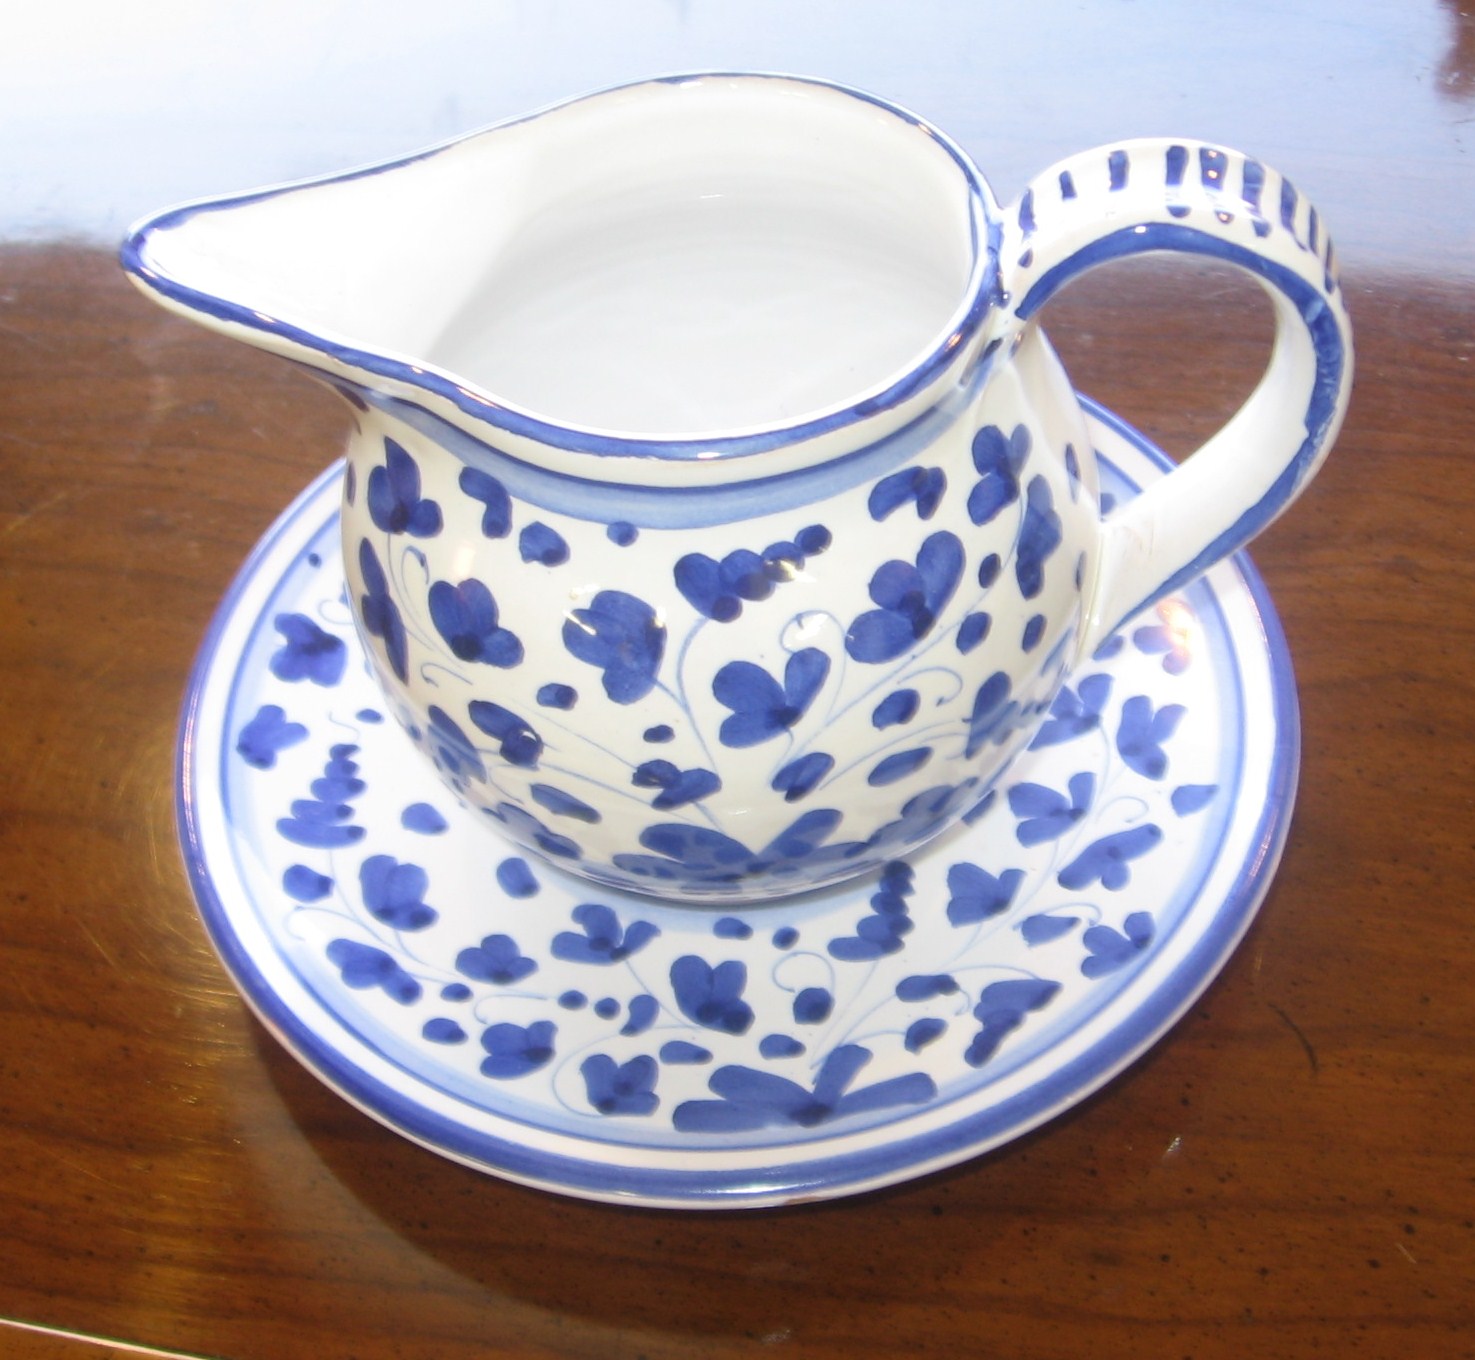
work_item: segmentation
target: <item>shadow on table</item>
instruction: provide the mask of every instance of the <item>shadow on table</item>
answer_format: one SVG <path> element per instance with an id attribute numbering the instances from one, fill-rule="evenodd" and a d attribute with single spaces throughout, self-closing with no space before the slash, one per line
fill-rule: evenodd
<path id="1" fill-rule="evenodd" d="M 1050 1307 L 1060 1229 L 1076 1243 L 1091 1237 L 1090 1221 L 1109 1219 L 1115 1194 L 1101 1195 L 1120 1149 L 1099 1160 L 1089 1117 L 1099 1100 L 1118 1101 L 1157 1055 L 1151 1054 L 1076 1109 L 1004 1148 L 908 1184 L 855 1197 L 780 1209 L 679 1211 L 590 1203 L 511 1184 L 447 1161 L 356 1113 L 320 1084 L 258 1027 L 257 1043 L 289 1113 L 329 1172 L 397 1237 L 474 1285 L 478 1304 L 515 1299 L 556 1318 L 618 1333 L 633 1355 L 664 1356 L 662 1338 L 681 1353 L 693 1337 L 774 1344 L 802 1337 L 864 1337 L 869 1318 L 941 1326 L 936 1310 L 986 1308 L 1025 1318 Z"/>

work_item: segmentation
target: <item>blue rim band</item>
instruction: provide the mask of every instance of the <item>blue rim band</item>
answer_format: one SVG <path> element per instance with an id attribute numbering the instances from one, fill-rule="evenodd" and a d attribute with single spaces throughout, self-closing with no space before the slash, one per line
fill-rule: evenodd
<path id="1" fill-rule="evenodd" d="M 120 249 L 121 266 L 147 287 L 180 306 L 222 322 L 265 333 L 375 379 L 387 380 L 426 392 L 492 428 L 576 452 L 603 456 L 678 461 L 742 458 L 800 444 L 859 423 L 901 405 L 923 391 L 952 365 L 980 330 L 998 300 L 998 248 L 1000 225 L 987 184 L 977 166 L 954 142 L 922 118 L 882 98 L 833 82 L 773 73 L 703 72 L 665 76 L 580 96 L 392 161 L 351 171 L 172 208 L 131 229 Z M 649 85 L 676 84 L 703 79 L 775 80 L 825 89 L 880 109 L 922 133 L 951 157 L 968 192 L 971 262 L 968 282 L 945 330 L 929 351 L 886 386 L 861 400 L 791 424 L 776 425 L 742 434 L 699 438 L 629 436 L 562 425 L 497 402 L 490 394 L 475 394 L 450 375 L 390 356 L 323 338 L 305 328 L 188 286 L 154 269 L 149 262 L 150 239 L 204 214 L 232 209 L 330 184 L 374 176 L 425 160 L 469 140 L 592 99 Z"/>

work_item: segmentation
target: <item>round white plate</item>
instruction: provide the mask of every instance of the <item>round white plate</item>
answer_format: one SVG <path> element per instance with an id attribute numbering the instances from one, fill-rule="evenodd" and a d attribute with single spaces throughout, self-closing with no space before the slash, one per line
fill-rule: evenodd
<path id="1" fill-rule="evenodd" d="M 190 684 L 179 750 L 179 806 L 185 855 L 204 922 L 239 988 L 266 1025 L 317 1075 L 368 1114 L 438 1153 L 517 1181 L 590 1198 L 658 1206 L 747 1207 L 850 1194 L 921 1175 L 995 1147 L 1072 1106 L 1142 1054 L 1202 992 L 1242 936 L 1269 885 L 1286 833 L 1299 763 L 1295 687 L 1282 636 L 1263 586 L 1242 554 L 1138 619 L 1073 675 L 1037 738 L 982 814 L 880 873 L 836 889 L 741 911 L 680 907 L 596 887 L 521 855 L 451 796 L 396 725 L 386 719 L 346 608 L 337 536 L 340 469 L 335 466 L 295 501 L 246 563 L 215 618 Z M 1094 406 L 1089 408 L 1106 488 L 1121 499 L 1167 465 L 1141 436 Z"/>

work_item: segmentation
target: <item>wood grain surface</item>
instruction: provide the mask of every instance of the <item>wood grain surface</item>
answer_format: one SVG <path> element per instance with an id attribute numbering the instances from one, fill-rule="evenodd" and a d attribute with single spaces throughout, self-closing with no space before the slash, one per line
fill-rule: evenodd
<path id="1" fill-rule="evenodd" d="M 343 429 L 335 402 L 292 369 L 166 316 L 132 292 L 106 250 L 58 242 L 0 246 L 0 1177 L 0 1318 L 233 1360 L 309 1357 L 587 1357 L 611 1360 L 746 1356 L 1190 1357 L 1475 1357 L 1475 274 L 1469 257 L 1439 266 L 1363 222 L 1364 247 L 1343 268 L 1360 350 L 1354 404 L 1337 450 L 1309 494 L 1253 549 L 1289 636 L 1303 707 L 1303 777 L 1288 849 L 1259 921 L 1209 993 L 1151 1054 L 1063 1119 L 953 1171 L 866 1197 L 792 1210 L 727 1215 L 612 1209 L 518 1188 L 442 1160 L 386 1131 L 322 1086 L 252 1019 L 206 943 L 175 847 L 173 766 L 179 701 L 202 632 L 240 562 L 290 498 L 334 455 Z M 1083 279 L 1045 320 L 1078 384 L 1182 454 L 1202 439 L 1251 387 L 1264 360 L 1267 309 L 1230 276 L 1150 262 Z M 1450 49 L 1452 99 L 1471 94 L 1469 26 Z M 1454 155 L 1437 172 L 1465 177 L 1475 211 L 1475 167 Z M 1324 176 L 1350 172 L 1345 147 L 1321 164 Z"/>

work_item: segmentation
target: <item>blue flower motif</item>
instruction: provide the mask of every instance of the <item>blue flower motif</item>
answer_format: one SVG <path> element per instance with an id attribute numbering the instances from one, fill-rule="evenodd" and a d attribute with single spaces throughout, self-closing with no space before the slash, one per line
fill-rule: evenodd
<path id="1" fill-rule="evenodd" d="M 852 1091 L 847 1090 L 858 1073 L 872 1058 L 869 1049 L 848 1043 L 832 1050 L 825 1058 L 811 1090 L 773 1073 L 735 1065 L 721 1067 L 709 1078 L 709 1089 L 720 1099 L 685 1101 L 674 1110 L 672 1121 L 677 1131 L 704 1133 L 750 1131 L 769 1126 L 791 1125 L 808 1128 L 853 1116 L 906 1105 L 920 1105 L 936 1097 L 937 1089 L 929 1075 L 919 1072 L 895 1077 Z"/>
<path id="2" fill-rule="evenodd" d="M 730 661 L 718 671 L 711 686 L 714 697 L 733 712 L 722 723 L 718 735 L 724 745 L 739 748 L 757 745 L 792 728 L 803 717 L 824 683 L 830 669 L 829 657 L 818 648 L 807 648 L 792 654 L 786 662 L 782 687 L 765 669 L 749 661 Z"/>
<path id="3" fill-rule="evenodd" d="M 1019 923 L 1020 935 L 1027 945 L 1036 946 L 1047 943 L 1068 933 L 1079 923 L 1079 918 L 1071 915 L 1044 913 L 1038 913 L 1025 918 Z"/>
<path id="4" fill-rule="evenodd" d="M 644 697 L 653 688 L 663 655 L 667 633 L 651 607 L 639 598 L 621 591 L 607 590 L 598 592 L 587 608 L 574 609 L 562 628 L 563 645 L 574 657 L 601 670 L 605 693 L 616 703 L 631 704 Z"/>
<path id="5" fill-rule="evenodd" d="M 907 899 L 913 891 L 914 871 L 903 861 L 893 861 L 883 868 L 879 889 L 870 898 L 872 913 L 858 922 L 852 935 L 833 939 L 826 946 L 832 957 L 844 961 L 871 961 L 899 951 L 904 947 L 904 937 L 915 927 L 909 915 Z"/>
<path id="6" fill-rule="evenodd" d="M 741 614 L 742 602 L 766 599 L 773 592 L 774 582 L 765 569 L 763 559 L 757 554 L 747 550 L 730 552 L 720 562 L 702 553 L 688 554 L 677 561 L 673 573 L 674 581 L 684 598 L 701 613 L 717 622 L 730 622 Z"/>
<path id="7" fill-rule="evenodd" d="M 1017 869 L 1007 869 L 996 876 L 974 864 L 963 862 L 950 867 L 946 878 L 950 896 L 946 911 L 949 921 L 955 926 L 970 925 L 1001 914 L 1009 908 L 1025 878 L 1024 871 Z"/>
<path id="8" fill-rule="evenodd" d="M 700 1065 L 711 1061 L 713 1056 L 710 1050 L 684 1040 L 672 1040 L 664 1044 L 659 1051 L 660 1060 L 666 1064 L 687 1065 Z"/>
<path id="9" fill-rule="evenodd" d="M 443 1017 L 435 1017 L 425 1022 L 421 1031 L 422 1035 L 427 1041 L 439 1044 L 452 1045 L 465 1042 L 468 1036 L 463 1028 L 456 1021 Z"/>
<path id="10" fill-rule="evenodd" d="M 525 526 L 519 536 L 519 553 L 524 562 L 536 562 L 549 567 L 561 565 L 569 559 L 570 553 L 567 541 L 555 530 L 539 521 Z"/>
<path id="11" fill-rule="evenodd" d="M 499 754 L 512 765 L 522 768 L 536 768 L 543 749 L 543 742 L 531 725 L 510 710 L 491 701 L 473 700 L 468 705 L 468 716 L 476 727 L 499 742 Z"/>
<path id="12" fill-rule="evenodd" d="M 620 963 L 632 956 L 661 933 L 653 923 L 638 919 L 623 927 L 614 911 L 604 904 L 586 903 L 574 908 L 571 915 L 583 934 L 565 931 L 555 935 L 550 947 L 553 956 L 566 962 L 605 965 Z"/>
<path id="13" fill-rule="evenodd" d="M 1031 847 L 1060 837 L 1085 817 L 1094 795 L 1095 777 L 1089 772 L 1078 772 L 1068 780 L 1069 799 L 1056 790 L 1034 783 L 1022 783 L 1012 786 L 1007 793 L 1010 809 L 1019 820 L 1015 834 L 1022 846 Z"/>
<path id="14" fill-rule="evenodd" d="M 914 795 L 905 802 L 898 817 L 880 828 L 867 839 L 866 846 L 872 850 L 888 850 L 895 847 L 910 847 L 927 839 L 945 825 L 956 811 L 972 798 L 977 781 L 971 777 L 956 785 L 937 785 Z"/>
<path id="15" fill-rule="evenodd" d="M 806 1050 L 806 1046 L 800 1041 L 791 1036 L 777 1033 L 764 1036 L 759 1042 L 759 1053 L 764 1059 L 772 1061 L 801 1056 Z"/>
<path id="16" fill-rule="evenodd" d="M 554 815 L 566 817 L 588 824 L 598 824 L 602 819 L 599 811 L 574 795 L 556 787 L 542 783 L 534 783 L 529 791 L 534 801 Z"/>
<path id="17" fill-rule="evenodd" d="M 579 859 L 583 855 L 580 846 L 566 835 L 554 832 L 526 810 L 508 802 L 501 802 L 488 814 L 507 827 L 509 835 L 515 840 L 532 843 L 548 855 L 560 858 Z"/>
<path id="18" fill-rule="evenodd" d="M 484 507 L 480 525 L 482 534 L 488 538 L 503 538 L 509 533 L 511 525 L 511 502 L 505 487 L 498 479 L 482 471 L 468 467 L 463 469 L 458 478 L 460 488 L 467 496 L 481 503 Z"/>
<path id="19" fill-rule="evenodd" d="M 1009 733 L 1019 709 L 1018 703 L 1010 699 L 1011 683 L 1005 672 L 996 672 L 979 686 L 969 718 L 965 757 L 972 758 L 988 741 L 1002 742 Z"/>
<path id="20" fill-rule="evenodd" d="M 1098 880 L 1106 890 L 1117 891 L 1126 886 L 1130 878 L 1128 862 L 1149 852 L 1162 840 L 1162 831 L 1154 824 L 1144 823 L 1123 831 L 1105 836 L 1093 842 L 1058 874 L 1058 883 L 1069 890 L 1077 891 Z"/>
<path id="21" fill-rule="evenodd" d="M 832 756 L 822 752 L 811 752 L 783 766 L 773 777 L 770 787 L 784 795 L 785 801 L 790 803 L 800 800 L 814 790 L 834 766 L 835 762 Z"/>
<path id="22" fill-rule="evenodd" d="M 493 934 L 483 937 L 479 945 L 461 949 L 455 960 L 455 968 L 467 977 L 504 986 L 518 982 L 535 972 L 538 965 L 533 959 L 521 955 L 519 948 L 514 939 L 506 934 Z"/>
<path id="23" fill-rule="evenodd" d="M 741 614 L 744 601 L 755 602 L 769 598 L 776 586 L 793 579 L 803 568 L 807 558 L 822 553 L 830 546 L 831 535 L 822 525 L 811 525 L 800 531 L 795 540 L 772 543 L 760 554 L 744 548 L 727 553 L 720 561 L 700 552 L 683 556 L 676 564 L 672 575 L 680 593 L 699 613 L 717 622 L 731 622 Z"/>
<path id="24" fill-rule="evenodd" d="M 1063 541 L 1062 522 L 1053 507 L 1053 498 L 1048 484 L 1043 477 L 1037 476 L 1029 482 L 1026 494 L 1026 507 L 1016 550 L 1015 573 L 1020 590 L 1025 599 L 1034 599 L 1043 588 L 1045 563 Z"/>
<path id="25" fill-rule="evenodd" d="M 390 954 L 376 947 L 337 937 L 326 948 L 327 957 L 339 969 L 344 984 L 353 990 L 381 989 L 390 997 L 402 1005 L 411 1005 L 422 996 L 422 985 L 401 967 Z"/>
<path id="26" fill-rule="evenodd" d="M 1139 695 L 1129 698 L 1124 705 L 1116 743 L 1118 751 L 1130 768 L 1147 778 L 1158 780 L 1164 777 L 1169 763 L 1161 744 L 1171 738 L 1187 710 L 1181 705 L 1169 704 L 1155 711 L 1149 696 Z"/>
<path id="27" fill-rule="evenodd" d="M 915 564 L 897 560 L 886 561 L 874 574 L 869 585 L 869 595 L 878 608 L 857 616 L 846 635 L 847 653 L 857 661 L 874 664 L 897 659 L 928 634 L 956 589 L 966 557 L 960 540 L 951 532 L 941 531 L 928 536 L 919 549 Z"/>
<path id="28" fill-rule="evenodd" d="M 332 687 L 342 679 L 347 657 L 347 647 L 341 639 L 323 629 L 308 617 L 299 613 L 280 613 L 273 618 L 274 626 L 284 639 L 284 644 L 271 658 L 269 666 L 273 675 L 286 682 L 294 682 L 304 679 L 323 687 Z"/>
<path id="29" fill-rule="evenodd" d="M 991 628 L 992 620 L 991 615 L 985 611 L 975 611 L 966 616 L 960 625 L 956 637 L 955 644 L 960 654 L 965 655 L 970 653 L 986 639 Z"/>
<path id="30" fill-rule="evenodd" d="M 1187 637 L 1183 628 L 1172 626 L 1177 606 L 1160 606 L 1155 610 L 1161 622 L 1155 625 L 1145 625 L 1134 630 L 1131 636 L 1132 646 L 1145 655 L 1162 654 L 1162 669 L 1169 675 L 1182 674 L 1192 662 L 1192 655 Z"/>
<path id="31" fill-rule="evenodd" d="M 1112 677 L 1106 673 L 1096 673 L 1082 679 L 1076 689 L 1062 687 L 1052 705 L 1049 718 L 1042 724 L 1030 747 L 1032 751 L 1068 741 L 1100 727 L 1102 709 L 1108 700 L 1112 685 Z"/>
<path id="32" fill-rule="evenodd" d="M 873 488 L 868 499 L 868 510 L 873 520 L 882 521 L 901 505 L 909 501 L 914 501 L 920 520 L 928 520 L 934 514 L 946 488 L 946 478 L 941 468 L 914 466 L 900 470 L 881 479 Z"/>
<path id="33" fill-rule="evenodd" d="M 420 470 L 413 457 L 396 440 L 385 437 L 386 465 L 372 468 L 368 481 L 367 504 L 373 522 L 381 531 L 392 534 L 406 533 L 419 538 L 434 537 L 442 528 L 442 518 L 439 505 L 433 500 L 422 498 Z"/>
<path id="34" fill-rule="evenodd" d="M 449 823 L 441 812 L 431 804 L 423 802 L 416 802 L 405 807 L 401 813 L 400 822 L 405 829 L 424 835 L 441 835 L 449 829 Z"/>
<path id="35" fill-rule="evenodd" d="M 801 530 L 794 541 L 806 558 L 819 555 L 828 549 L 832 543 L 832 533 L 824 526 L 816 524 L 808 526 Z"/>
<path id="36" fill-rule="evenodd" d="M 867 783 L 873 787 L 882 787 L 908 777 L 924 766 L 932 755 L 932 747 L 924 746 L 893 753 L 885 757 L 874 766 L 867 776 Z"/>
<path id="37" fill-rule="evenodd" d="M 900 980 L 894 989 L 897 999 L 909 1003 L 922 1002 L 940 996 L 956 994 L 960 989 L 956 980 L 951 974 L 934 974 L 930 975 L 911 975 Z"/>
<path id="38" fill-rule="evenodd" d="M 1130 913 L 1125 919 L 1121 933 L 1103 925 L 1092 926 L 1083 933 L 1082 942 L 1090 953 L 1081 963 L 1081 972 L 1088 978 L 1096 979 L 1122 968 L 1151 944 L 1154 936 L 1153 920 L 1147 912 Z"/>
<path id="39" fill-rule="evenodd" d="M 401 863 L 388 854 L 369 856 L 361 865 L 359 877 L 365 907 L 376 919 L 398 931 L 416 931 L 426 928 L 438 919 L 438 912 L 422 900 L 430 882 L 424 868 L 409 862 Z"/>
<path id="40" fill-rule="evenodd" d="M 428 711 L 429 721 L 428 741 L 433 762 L 458 785 L 463 785 L 470 778 L 485 782 L 486 772 L 480 754 L 460 726 L 437 706 L 431 705 Z"/>
<path id="41" fill-rule="evenodd" d="M 908 1052 L 917 1053 L 941 1036 L 947 1030 L 947 1022 L 935 1017 L 923 1017 L 913 1022 L 908 1028 L 904 1037 L 904 1046 Z"/>
<path id="42" fill-rule="evenodd" d="M 1007 438 L 999 427 L 991 425 L 982 427 L 973 438 L 971 449 L 973 463 L 981 477 L 970 493 L 967 505 L 970 518 L 975 525 L 989 524 L 1006 506 L 1017 501 L 1019 494 L 1019 477 L 1030 450 L 1031 438 L 1027 428 L 1020 423 Z"/>
<path id="43" fill-rule="evenodd" d="M 482 1046 L 488 1055 L 480 1064 L 482 1075 L 499 1080 L 517 1079 L 541 1068 L 553 1059 L 556 1028 L 553 1022 L 544 1020 L 525 1027 L 509 1023 L 494 1024 L 484 1030 L 481 1039 Z"/>
<path id="44" fill-rule="evenodd" d="M 692 1023 L 734 1035 L 745 1034 L 755 1018 L 752 1009 L 742 998 L 747 978 L 746 966 L 738 960 L 723 961 L 714 968 L 698 955 L 683 955 L 672 964 L 669 976 L 678 1008 Z"/>
<path id="45" fill-rule="evenodd" d="M 518 856 L 510 856 L 499 863 L 495 875 L 500 888 L 508 896 L 515 899 L 525 899 L 536 895 L 540 889 L 538 880 L 525 860 Z"/>
<path id="46" fill-rule="evenodd" d="M 278 752 L 306 740 L 309 731 L 304 725 L 287 720 L 284 709 L 274 704 L 264 704 L 241 729 L 236 746 L 237 753 L 252 767 L 260 769 L 274 769 Z"/>
<path id="47" fill-rule="evenodd" d="M 647 1055 L 640 1055 L 618 1066 L 607 1054 L 593 1054 L 580 1065 L 589 1104 L 602 1115 L 649 1116 L 660 1105 L 655 1089 L 659 1068 L 655 1060 Z"/>
<path id="48" fill-rule="evenodd" d="M 633 1037 L 648 1030 L 659 1015 L 660 1005 L 656 998 L 648 994 L 639 994 L 629 1001 L 627 1021 L 619 1031 L 623 1037 Z"/>
<path id="49" fill-rule="evenodd" d="M 721 787 L 721 781 L 715 773 L 704 768 L 680 769 L 672 761 L 654 758 L 639 765 L 632 776 L 632 784 L 644 788 L 656 788 L 662 791 L 652 800 L 652 808 L 667 810 L 700 800 L 718 791 Z"/>
<path id="50" fill-rule="evenodd" d="M 1218 785 L 1191 784 L 1180 786 L 1174 789 L 1170 797 L 1170 803 L 1175 813 L 1181 817 L 1199 811 L 1211 801 L 1218 790 Z"/>
<path id="51" fill-rule="evenodd" d="M 389 593 L 387 579 L 372 545 L 366 538 L 361 540 L 359 551 L 359 564 L 366 591 L 360 598 L 360 611 L 366 632 L 383 641 L 387 658 L 394 673 L 404 683 L 408 675 L 406 632 L 399 609 Z"/>
<path id="52" fill-rule="evenodd" d="M 815 809 L 803 814 L 758 853 L 727 835 L 710 828 L 682 823 L 661 823 L 644 830 L 639 843 L 653 854 L 617 853 L 614 863 L 624 872 L 659 883 L 675 881 L 694 886 L 729 886 L 755 874 L 785 875 L 802 869 L 818 868 L 852 858 L 866 847 L 854 842 L 823 844 L 843 818 L 835 809 Z"/>
<path id="53" fill-rule="evenodd" d="M 965 1054 L 965 1060 L 974 1067 L 982 1066 L 996 1051 L 1005 1038 L 1023 1023 L 1028 1013 L 1038 1011 L 1048 1004 L 1061 989 L 1061 983 L 1037 978 L 1019 978 L 993 983 L 983 989 L 972 1014 L 982 1025 Z"/>
<path id="54" fill-rule="evenodd" d="M 542 685 L 537 692 L 536 701 L 541 706 L 566 711 L 572 709 L 577 701 L 577 692 L 571 685 L 553 682 Z"/>
<path id="55" fill-rule="evenodd" d="M 310 798 L 294 800 L 290 806 L 290 816 L 277 820 L 276 831 L 293 844 L 320 849 L 341 848 L 359 841 L 365 834 L 364 828 L 352 823 L 353 809 L 348 801 L 362 793 L 366 786 L 358 777 L 358 765 L 352 758 L 359 748 L 348 744 L 335 744 L 330 750 L 323 774 L 310 785 Z"/>
<path id="56" fill-rule="evenodd" d="M 499 611 L 494 598 L 483 582 L 469 578 L 458 585 L 439 580 L 430 587 L 428 598 L 430 614 L 435 627 L 457 658 L 463 661 L 478 662 L 504 668 L 515 666 L 523 660 L 523 647 L 519 638 L 511 631 L 499 625 Z"/>
<path id="57" fill-rule="evenodd" d="M 873 727 L 880 729 L 895 725 L 901 725 L 911 721 L 916 715 L 920 706 L 920 697 L 916 689 L 904 688 L 891 693 L 877 705 L 872 714 Z"/>
<path id="58" fill-rule="evenodd" d="M 792 1011 L 795 1022 L 801 1024 L 820 1024 L 827 1020 L 833 1011 L 834 1001 L 833 995 L 828 989 L 817 986 L 802 988 L 795 996 L 792 1005 Z"/>
<path id="59" fill-rule="evenodd" d="M 332 891 L 334 879 L 300 864 L 294 864 L 284 871 L 282 882 L 283 890 L 294 900 L 305 904 L 320 901 Z"/>

